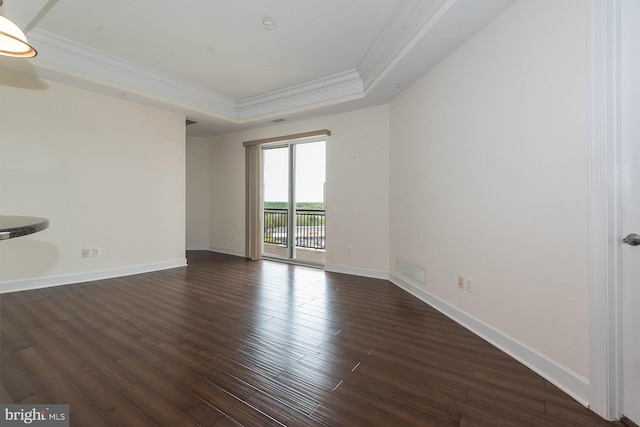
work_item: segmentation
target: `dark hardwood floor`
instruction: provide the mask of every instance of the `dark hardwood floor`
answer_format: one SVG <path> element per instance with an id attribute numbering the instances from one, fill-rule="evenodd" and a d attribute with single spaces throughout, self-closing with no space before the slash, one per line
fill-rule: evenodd
<path id="1" fill-rule="evenodd" d="M 527 368 L 415 298 L 386 281 L 326 272 L 321 270 L 266 261 L 257 261 L 207 252 L 189 252 L 189 267 L 126 277 L 1 295 L 1 368 L 0 399 L 2 403 L 70 403 L 71 426 L 281 426 L 554 426 L 588 427 L 622 425 L 605 422 Z"/>

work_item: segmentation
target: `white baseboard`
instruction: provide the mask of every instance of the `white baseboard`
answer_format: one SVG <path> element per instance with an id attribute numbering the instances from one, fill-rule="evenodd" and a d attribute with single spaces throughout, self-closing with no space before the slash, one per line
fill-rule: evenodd
<path id="1" fill-rule="evenodd" d="M 245 253 L 244 250 L 241 250 L 226 248 L 211 246 L 210 245 L 207 249 L 212 252 L 216 252 L 231 255 L 243 257 L 245 257 Z"/>
<path id="2" fill-rule="evenodd" d="M 341 273 L 372 278 L 382 279 L 389 280 L 389 274 L 387 271 L 343 265 L 335 264 L 325 264 L 325 271 Z"/>
<path id="3" fill-rule="evenodd" d="M 36 289 L 79 283 L 112 278 L 150 272 L 186 266 L 187 262 L 186 258 L 183 258 L 155 263 L 123 267 L 113 269 L 87 272 L 78 273 L 21 280 L 0 282 L 0 294 L 5 293 Z"/>
<path id="4" fill-rule="evenodd" d="M 397 275 L 390 273 L 389 280 L 396 285 L 420 299 L 479 336 L 525 365 L 558 387 L 587 408 L 589 405 L 589 399 L 590 387 L 588 379 L 559 363 L 551 359 L 513 338 L 426 291 L 417 287 Z"/>

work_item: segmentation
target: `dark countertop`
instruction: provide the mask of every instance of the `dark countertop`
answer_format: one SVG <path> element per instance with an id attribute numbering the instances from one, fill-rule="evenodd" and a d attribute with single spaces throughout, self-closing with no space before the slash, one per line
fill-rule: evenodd
<path id="1" fill-rule="evenodd" d="M 0 240 L 4 240 L 31 234 L 48 228 L 49 224 L 49 220 L 45 218 L 36 217 L 0 215 Z"/>

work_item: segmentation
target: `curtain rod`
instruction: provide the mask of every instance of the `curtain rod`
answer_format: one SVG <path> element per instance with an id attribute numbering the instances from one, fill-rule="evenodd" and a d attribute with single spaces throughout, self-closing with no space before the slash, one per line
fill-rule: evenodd
<path id="1" fill-rule="evenodd" d="M 331 130 L 324 129 L 320 130 L 308 132 L 289 135 L 256 140 L 248 141 L 244 141 L 243 144 L 244 147 L 264 144 L 268 143 L 285 141 L 294 140 L 313 137 L 320 136 L 331 136 Z"/>

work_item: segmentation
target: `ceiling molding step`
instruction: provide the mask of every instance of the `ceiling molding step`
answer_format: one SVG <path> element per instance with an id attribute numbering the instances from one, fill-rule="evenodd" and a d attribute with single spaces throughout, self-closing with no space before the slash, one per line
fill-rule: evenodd
<path id="1" fill-rule="evenodd" d="M 355 96 L 363 96 L 363 83 L 356 69 L 344 72 L 281 90 L 246 99 L 239 102 L 238 115 L 241 120 L 275 113 L 286 110 L 321 104 L 325 105 L 332 100 L 340 102 L 346 97 Z"/>
<path id="2" fill-rule="evenodd" d="M 178 106 L 235 122 L 241 121 L 245 122 L 272 114 L 276 114 L 283 110 L 303 110 L 318 105 L 328 105 L 333 100 L 340 102 L 347 98 L 364 96 L 363 83 L 357 70 L 350 70 L 278 91 L 273 92 L 239 101 L 190 85 L 166 75 L 72 41 L 35 28 L 29 35 L 34 45 L 38 47 L 40 54 L 32 63 L 37 66 L 67 77 L 59 80 L 67 84 L 74 79 L 84 80 L 93 84 L 110 88 L 109 93 L 130 92 L 140 97 Z"/>
<path id="3" fill-rule="evenodd" d="M 38 29 L 33 29 L 28 36 L 34 45 L 38 46 L 39 56 L 33 60 L 35 65 L 42 65 L 46 68 L 53 68 L 60 72 L 66 72 L 73 77 L 80 78 L 99 84 L 110 82 L 112 87 L 120 87 L 124 91 L 133 91 L 142 96 L 147 95 L 152 99 L 170 101 L 183 105 L 191 105 L 193 109 L 231 118 L 237 118 L 237 101 L 205 90 L 147 68 L 143 67 L 75 42 Z"/>
<path id="4" fill-rule="evenodd" d="M 426 26 L 432 27 L 434 18 L 439 19 L 443 14 L 438 12 L 446 5 L 445 10 L 450 7 L 444 3 L 451 3 L 451 0 L 410 0 L 412 1 L 401 2 L 387 25 L 374 44 L 356 67 L 362 77 L 365 91 L 383 75 L 391 63 L 397 61 L 398 57 L 418 34 L 422 37 Z"/>
<path id="5" fill-rule="evenodd" d="M 41 53 L 33 64 L 65 76 L 60 80 L 67 83 L 75 79 L 111 89 L 104 92 L 116 94 L 121 91 L 134 94 L 138 97 L 170 105 L 177 106 L 234 122 L 246 122 L 278 114 L 285 111 L 303 111 L 320 106 L 326 106 L 364 97 L 397 63 L 411 47 L 422 37 L 456 0 L 411 0 L 400 4 L 382 34 L 356 68 L 284 89 L 241 100 L 232 99 L 168 76 L 81 44 L 38 29 L 30 31 L 29 37 Z"/>

